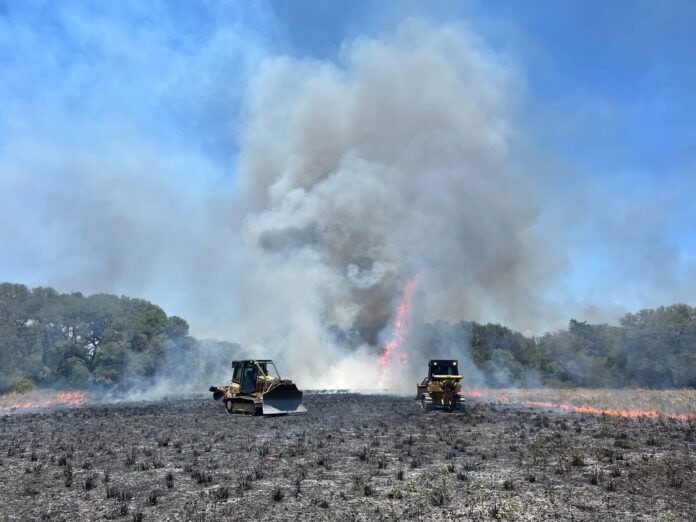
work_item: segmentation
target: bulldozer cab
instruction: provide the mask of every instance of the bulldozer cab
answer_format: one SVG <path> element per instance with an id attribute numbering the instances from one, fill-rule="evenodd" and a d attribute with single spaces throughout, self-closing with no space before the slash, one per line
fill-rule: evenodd
<path id="1" fill-rule="evenodd" d="M 459 376 L 458 360 L 431 360 L 429 363 L 429 367 L 428 378 L 429 380 L 441 375 L 452 376 Z"/>
<path id="2" fill-rule="evenodd" d="M 274 379 L 279 380 L 279 377 L 272 362 L 267 360 L 246 360 L 244 361 L 233 361 L 232 365 L 233 369 L 233 375 L 232 382 L 240 385 L 240 394 L 252 395 L 259 391 L 258 386 L 259 378 Z M 273 371 L 269 373 L 269 362 Z"/>
<path id="3" fill-rule="evenodd" d="M 258 371 L 255 365 L 249 364 L 247 363 L 242 367 L 240 387 L 240 392 L 244 394 L 253 394 L 256 390 L 256 386 Z"/>
<path id="4" fill-rule="evenodd" d="M 233 375 L 232 382 L 240 385 L 240 393 L 245 394 L 254 394 L 256 391 L 258 374 L 260 369 L 254 361 L 235 361 L 232 363 L 233 369 Z"/>

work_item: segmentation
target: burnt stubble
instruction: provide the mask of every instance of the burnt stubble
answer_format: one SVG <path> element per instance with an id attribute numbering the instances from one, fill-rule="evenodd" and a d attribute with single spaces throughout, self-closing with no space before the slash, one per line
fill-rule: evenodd
<path id="1" fill-rule="evenodd" d="M 307 415 L 265 418 L 229 415 L 213 400 L 177 399 L 152 403 L 120 404 L 0 416 L 0 491 L 3 520 L 37 519 L 50 520 L 102 519 L 139 520 L 301 519 L 305 520 L 460 519 L 688 520 L 693 514 L 696 435 L 696 422 L 665 419 L 629 419 L 557 412 L 506 405 L 469 403 L 464 411 L 423 413 L 416 402 L 405 398 L 348 394 L 306 394 Z"/>

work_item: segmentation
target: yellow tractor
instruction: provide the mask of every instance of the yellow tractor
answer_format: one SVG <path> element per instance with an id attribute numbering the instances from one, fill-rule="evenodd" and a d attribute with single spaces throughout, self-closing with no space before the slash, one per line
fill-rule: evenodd
<path id="1" fill-rule="evenodd" d="M 292 381 L 281 379 L 279 374 L 272 360 L 241 360 L 232 362 L 233 374 L 232 380 L 228 386 L 209 387 L 214 399 L 223 401 L 227 413 L 238 413 L 256 415 L 274 415 L 307 412 L 302 403 L 302 393 Z"/>
<path id="2" fill-rule="evenodd" d="M 461 388 L 459 383 L 463 377 L 459 372 L 458 364 L 457 360 L 439 360 L 430 360 L 428 364 L 428 376 L 419 384 L 417 384 L 417 391 L 416 400 L 420 400 L 423 411 L 428 411 L 435 408 L 441 408 L 447 411 L 454 411 L 464 400 L 459 393 Z"/>

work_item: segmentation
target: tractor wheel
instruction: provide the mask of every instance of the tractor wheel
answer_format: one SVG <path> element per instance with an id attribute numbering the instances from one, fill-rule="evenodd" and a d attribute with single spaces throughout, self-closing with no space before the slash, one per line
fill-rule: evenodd
<path id="1" fill-rule="evenodd" d="M 232 399 L 227 398 L 224 403 L 226 411 L 231 414 L 234 413 L 234 404 L 232 400 Z"/>
<path id="2" fill-rule="evenodd" d="M 431 405 L 426 396 L 427 395 L 422 395 L 421 398 L 421 407 L 424 412 L 427 412 L 431 410 Z"/>

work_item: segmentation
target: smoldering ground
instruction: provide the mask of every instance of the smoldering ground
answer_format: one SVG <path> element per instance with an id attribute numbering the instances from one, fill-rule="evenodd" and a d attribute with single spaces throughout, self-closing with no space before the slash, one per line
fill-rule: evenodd
<path id="1" fill-rule="evenodd" d="M 306 397 L 307 414 L 300 416 L 266 417 L 230 416 L 213 400 L 183 400 L 178 398 L 152 403 L 85 406 L 78 409 L 0 416 L 0 483 L 3 487 L 4 519 L 72 520 L 77 519 L 286 519 L 515 520 L 523 519 L 546 520 L 631 520 L 690 519 L 696 487 L 693 470 L 696 429 L 693 423 L 664 419 L 634 419 L 553 412 L 471 402 L 465 411 L 423 413 L 414 400 L 390 396 L 312 394 Z"/>

